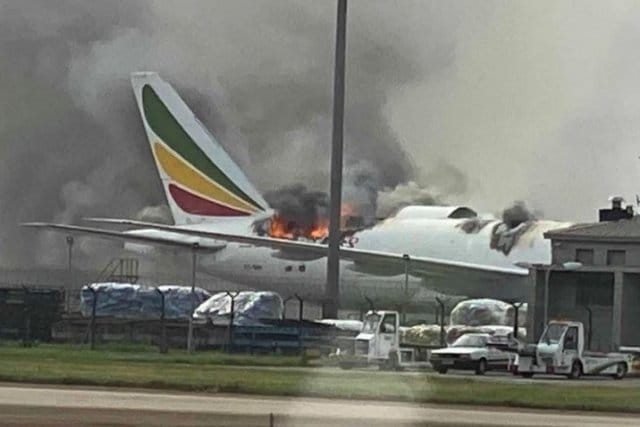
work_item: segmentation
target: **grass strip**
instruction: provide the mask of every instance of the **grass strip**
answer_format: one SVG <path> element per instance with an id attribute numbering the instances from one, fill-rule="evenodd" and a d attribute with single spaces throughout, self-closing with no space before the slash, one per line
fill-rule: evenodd
<path id="1" fill-rule="evenodd" d="M 60 344 L 42 344 L 32 347 L 24 347 L 16 342 L 1 342 L 0 347 L 0 360 L 7 359 L 42 361 L 46 360 L 85 363 L 112 362 L 147 363 L 170 364 L 224 365 L 241 366 L 270 366 L 275 367 L 308 366 L 307 361 L 297 356 L 258 355 L 244 354 L 230 354 L 218 351 L 197 352 L 190 354 L 183 350 L 172 349 L 168 354 L 160 354 L 157 347 L 141 345 L 121 344 L 102 344 L 95 351 L 91 351 L 86 345 Z"/>
<path id="2" fill-rule="evenodd" d="M 241 366 L 263 356 L 242 356 L 200 353 L 195 355 L 179 354 L 160 355 L 145 351 L 92 351 L 75 349 L 70 346 L 44 346 L 24 348 L 13 346 L 0 346 L 0 380 L 18 382 L 136 387 L 204 392 L 247 393 L 252 394 L 394 400 L 400 401 L 482 405 L 575 410 L 627 412 L 640 412 L 640 389 L 609 386 L 578 386 L 561 382 L 555 384 L 514 381 L 508 383 L 446 377 L 431 374 L 417 375 L 404 375 L 371 371 L 344 371 L 321 369 L 287 369 L 279 365 L 288 359 L 270 356 L 261 361 L 263 366 Z M 220 362 L 231 362 L 221 367 Z"/>

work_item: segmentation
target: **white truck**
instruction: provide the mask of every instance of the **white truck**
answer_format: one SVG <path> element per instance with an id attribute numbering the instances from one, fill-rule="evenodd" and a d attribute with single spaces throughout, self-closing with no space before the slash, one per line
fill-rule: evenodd
<path id="1" fill-rule="evenodd" d="M 585 350 L 585 337 L 584 326 L 581 322 L 569 321 L 551 321 L 547 326 L 538 343 L 519 345 L 511 350 L 517 353 L 514 365 L 514 373 L 530 379 L 535 374 L 548 374 L 565 375 L 571 379 L 576 379 L 584 375 L 597 375 L 610 376 L 616 379 L 622 379 L 630 370 L 632 358 L 629 354 L 615 353 L 603 353 L 589 352 Z"/>
<path id="2" fill-rule="evenodd" d="M 431 349 L 439 347 L 422 345 L 418 343 L 402 341 L 403 336 L 400 332 L 399 315 L 398 311 L 369 311 L 364 318 L 362 331 L 355 338 L 353 349 L 349 351 L 339 351 L 337 355 L 339 357 L 340 365 L 344 370 L 357 366 L 367 366 L 376 365 L 382 369 L 400 370 L 406 368 L 429 368 L 429 354 Z"/>

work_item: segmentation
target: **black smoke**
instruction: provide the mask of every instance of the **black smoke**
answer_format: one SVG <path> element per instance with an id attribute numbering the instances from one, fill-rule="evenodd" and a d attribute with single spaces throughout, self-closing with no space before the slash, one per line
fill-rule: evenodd
<path id="1" fill-rule="evenodd" d="M 516 227 L 521 224 L 536 219 L 536 217 L 533 212 L 531 212 L 523 201 L 515 201 L 512 205 L 504 209 L 502 213 L 502 221 L 506 224 L 508 228 L 512 228 Z"/>
<path id="2" fill-rule="evenodd" d="M 314 192 L 328 189 L 335 10 L 333 2 L 274 1 L 262 4 L 251 1 L 212 2 L 208 1 L 161 2 L 141 0 L 135 2 L 64 0 L 0 0 L 0 204 L 0 266 L 64 263 L 64 236 L 21 230 L 18 223 L 35 220 L 76 223 L 86 216 L 141 217 L 167 221 L 165 208 L 148 209 L 166 204 L 129 85 L 130 71 L 155 70 L 176 86 L 197 114 L 263 192 L 286 183 L 302 183 Z M 391 126 L 386 109 L 391 92 L 445 69 L 453 62 L 449 42 L 428 41 L 429 68 L 415 61 L 415 44 L 401 32 L 379 31 L 388 18 L 368 3 L 353 2 L 349 30 L 345 140 L 345 200 L 352 200 L 368 219 L 376 216 L 380 189 L 393 187 L 416 178 L 414 165 Z M 89 261 L 98 245 L 78 242 L 77 260 Z M 309 208 L 303 195 L 302 212 Z"/>
<path id="3" fill-rule="evenodd" d="M 327 218 L 328 214 L 328 198 L 327 193 L 318 191 L 309 191 L 305 185 L 297 184 L 267 192 L 264 196 L 269 205 L 276 210 L 278 215 L 283 219 L 286 227 L 286 231 L 291 232 L 295 230 L 307 230 L 312 228 L 323 218 Z"/>

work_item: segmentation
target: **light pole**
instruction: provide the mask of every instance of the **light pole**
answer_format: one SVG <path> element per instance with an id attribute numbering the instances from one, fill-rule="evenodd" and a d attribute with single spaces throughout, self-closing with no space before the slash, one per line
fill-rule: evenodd
<path id="1" fill-rule="evenodd" d="M 191 250 L 192 258 L 191 285 L 190 302 L 191 300 L 191 308 L 189 316 L 188 330 L 187 345 L 187 350 L 190 354 L 193 350 L 193 318 L 195 307 L 195 289 L 196 283 L 197 261 L 197 251 L 199 247 L 199 243 L 194 243 Z"/>
<path id="2" fill-rule="evenodd" d="M 405 298 L 408 298 L 409 288 L 409 278 L 410 260 L 410 256 L 407 254 L 403 254 L 402 258 L 405 262 L 405 267 L 404 276 L 405 274 L 404 290 Z"/>
<path id="3" fill-rule="evenodd" d="M 545 326 L 548 322 L 549 287 L 549 284 L 551 272 L 555 269 L 560 269 L 564 271 L 574 271 L 580 269 L 583 264 L 579 262 L 569 261 L 563 263 L 541 264 L 533 264 L 525 262 L 519 262 L 515 263 L 516 266 L 527 269 L 536 268 L 540 268 L 544 270 L 545 274 L 544 278 L 543 299 L 543 322 Z"/>
<path id="4" fill-rule="evenodd" d="M 337 7 L 337 17 L 334 76 L 333 122 L 330 179 L 330 200 L 329 233 L 327 268 L 327 280 L 325 292 L 325 303 L 323 309 L 323 316 L 327 318 L 337 318 L 339 299 L 339 251 L 341 240 L 341 231 L 340 227 L 343 157 L 343 138 L 344 104 L 346 29 L 347 0 L 338 0 Z"/>
<path id="5" fill-rule="evenodd" d="M 69 234 L 66 238 L 66 242 L 68 247 L 68 288 L 66 293 L 65 291 L 65 309 L 68 314 L 70 310 L 71 298 L 71 291 L 74 285 L 73 268 L 72 258 L 74 241 L 74 237 Z"/>
<path id="6" fill-rule="evenodd" d="M 402 311 L 402 321 L 406 323 L 406 311 L 407 311 L 406 307 L 409 302 L 409 278 L 410 260 L 410 256 L 404 253 L 402 257 L 404 261 L 404 274 L 405 278 L 404 283 L 404 301 L 402 305 L 403 310 Z"/>

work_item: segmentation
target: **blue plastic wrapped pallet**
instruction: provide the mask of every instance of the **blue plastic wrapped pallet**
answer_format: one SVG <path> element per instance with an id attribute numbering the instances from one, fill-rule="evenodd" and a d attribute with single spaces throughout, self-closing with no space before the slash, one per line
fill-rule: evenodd
<path id="1" fill-rule="evenodd" d="M 113 283 L 96 283 L 83 287 L 81 293 L 81 308 L 82 316 L 91 317 L 94 295 L 97 295 L 96 316 L 101 317 L 109 317 L 140 320 L 147 319 L 159 319 L 161 315 L 161 296 L 154 287 L 148 287 L 135 284 Z M 193 309 L 209 298 L 210 294 L 205 289 L 195 288 L 193 295 L 190 287 L 180 286 L 161 286 L 157 288 L 165 295 L 165 318 L 176 320 L 180 319 L 184 320 L 188 319 Z"/>

